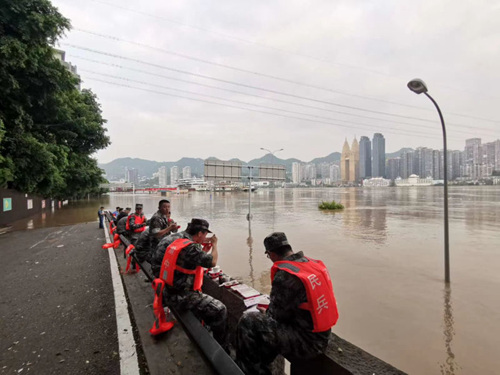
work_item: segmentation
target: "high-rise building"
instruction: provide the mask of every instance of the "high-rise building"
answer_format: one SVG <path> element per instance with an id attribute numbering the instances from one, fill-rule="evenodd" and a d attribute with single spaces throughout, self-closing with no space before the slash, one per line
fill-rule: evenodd
<path id="1" fill-rule="evenodd" d="M 179 178 L 179 171 L 177 166 L 173 166 L 170 170 L 170 181 L 171 185 L 177 185 Z"/>
<path id="2" fill-rule="evenodd" d="M 372 177 L 385 177 L 385 140 L 384 136 L 380 133 L 375 133 L 373 139 L 372 146 L 373 150 L 372 155 Z"/>
<path id="3" fill-rule="evenodd" d="M 349 164 L 350 160 L 350 148 L 346 138 L 345 140 L 341 156 L 341 179 L 344 184 L 349 182 L 350 180 L 350 168 Z"/>
<path id="4" fill-rule="evenodd" d="M 187 166 L 182 169 L 182 175 L 183 179 L 190 179 L 191 177 L 191 167 L 189 166 Z"/>
<path id="5" fill-rule="evenodd" d="M 66 69 L 70 71 L 74 77 L 78 79 L 78 83 L 76 86 L 80 91 L 81 89 L 80 81 L 80 77 L 77 71 L 77 67 L 69 62 L 67 62 L 65 58 L 66 56 L 66 52 L 62 50 L 56 49 L 54 49 L 54 55 L 56 59 L 60 61 Z"/>
<path id="6" fill-rule="evenodd" d="M 371 143 L 370 139 L 365 136 L 361 136 L 359 144 L 359 173 L 361 179 L 370 178 L 372 175 L 372 162 Z"/>
<path id="7" fill-rule="evenodd" d="M 353 182 L 358 182 L 360 178 L 359 169 L 360 160 L 360 156 L 359 145 L 357 139 L 355 138 L 352 143 L 350 157 L 349 165 L 350 171 L 349 170 L 350 181 Z"/>
<path id="8" fill-rule="evenodd" d="M 329 178 L 332 183 L 336 183 L 335 182 L 341 181 L 341 173 L 339 165 L 331 164 L 329 170 Z"/>
<path id="9" fill-rule="evenodd" d="M 167 167 L 165 166 L 161 166 L 158 171 L 159 181 L 159 186 L 161 187 L 165 187 L 168 185 L 167 178 Z"/>
<path id="10" fill-rule="evenodd" d="M 479 138 L 472 138 L 466 140 L 465 153 L 465 163 L 468 164 L 481 164 L 480 159 L 481 150 L 480 152 L 481 145 L 481 139 Z"/>
<path id="11" fill-rule="evenodd" d="M 386 178 L 394 180 L 398 177 L 400 177 L 401 163 L 401 159 L 402 158 L 398 157 L 397 158 L 393 158 L 387 159 L 386 174 Z"/>
<path id="12" fill-rule="evenodd" d="M 414 164 L 414 157 L 415 155 L 413 151 L 406 151 L 401 154 L 400 168 L 400 174 L 399 174 L 402 179 L 407 179 L 410 175 L 415 173 Z"/>
<path id="13" fill-rule="evenodd" d="M 439 150 L 432 150 L 432 175 L 433 179 L 439 180 L 444 178 L 444 165 L 442 156 L 442 152 Z"/>
<path id="14" fill-rule="evenodd" d="M 294 162 L 292 165 L 292 182 L 295 184 L 300 184 L 302 180 L 302 165 L 299 163 L 298 162 Z"/>
<path id="15" fill-rule="evenodd" d="M 128 169 L 127 167 L 126 172 L 126 178 L 127 182 L 132 183 L 135 185 L 138 185 L 139 179 L 138 173 L 138 169 L 132 168 Z"/>

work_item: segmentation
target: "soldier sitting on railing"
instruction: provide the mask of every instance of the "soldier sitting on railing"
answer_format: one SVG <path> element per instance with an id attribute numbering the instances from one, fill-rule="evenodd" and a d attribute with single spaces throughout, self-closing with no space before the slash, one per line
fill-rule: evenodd
<path id="1" fill-rule="evenodd" d="M 246 374 L 257 375 L 271 375 L 269 365 L 279 353 L 290 361 L 313 358 L 324 352 L 327 347 L 331 328 L 338 319 L 337 307 L 329 274 L 324 264 L 320 261 L 305 257 L 302 252 L 294 253 L 284 233 L 276 232 L 265 238 L 264 243 L 267 255 L 274 263 L 271 271 L 272 285 L 269 308 L 265 311 L 244 314 L 241 318 L 237 330 L 237 363 Z"/>
<path id="2" fill-rule="evenodd" d="M 165 299 L 167 304 L 171 304 L 181 309 L 191 310 L 198 319 L 203 321 L 211 328 L 214 338 L 226 349 L 226 330 L 227 310 L 224 304 L 211 296 L 201 293 L 201 285 L 203 278 L 203 272 L 198 272 L 200 267 L 209 268 L 216 266 L 218 257 L 217 240 L 216 236 L 211 237 L 212 250 L 211 254 L 203 252 L 201 244 L 206 242 L 207 233 L 212 233 L 209 229 L 209 224 L 206 220 L 193 218 L 184 231 L 167 236 L 160 241 L 151 260 L 152 270 L 155 276 L 160 278 L 166 282 L 166 292 Z M 169 262 L 177 256 L 175 263 Z"/>

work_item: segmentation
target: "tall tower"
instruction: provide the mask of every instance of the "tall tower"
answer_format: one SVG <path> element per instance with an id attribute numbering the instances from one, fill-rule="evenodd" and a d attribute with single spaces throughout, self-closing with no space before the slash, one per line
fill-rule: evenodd
<path id="1" fill-rule="evenodd" d="M 360 179 L 368 178 L 372 176 L 372 161 L 371 144 L 371 140 L 365 136 L 361 136 L 359 144 L 360 149 L 359 153 L 360 157 L 360 165 L 359 169 L 360 173 Z"/>
<path id="2" fill-rule="evenodd" d="M 385 140 L 384 136 L 380 133 L 375 133 L 373 139 L 372 167 L 372 177 L 385 177 Z"/>
<path id="3" fill-rule="evenodd" d="M 346 138 L 345 140 L 341 156 L 341 177 L 342 183 L 348 183 L 350 180 L 349 176 L 350 172 L 349 164 L 349 160 L 351 152 L 350 148 Z"/>
<path id="4" fill-rule="evenodd" d="M 349 169 L 350 167 L 349 176 L 349 181 L 351 182 L 355 182 L 355 183 L 359 181 L 359 172 L 360 156 L 359 145 L 357 139 L 355 138 L 352 143 L 349 161 Z"/>

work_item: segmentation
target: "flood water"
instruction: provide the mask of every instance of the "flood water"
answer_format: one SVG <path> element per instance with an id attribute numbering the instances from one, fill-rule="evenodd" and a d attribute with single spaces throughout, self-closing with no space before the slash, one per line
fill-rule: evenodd
<path id="1" fill-rule="evenodd" d="M 374 355 L 411 374 L 499 374 L 498 354 L 500 338 L 500 187 L 450 187 L 450 228 L 451 288 L 445 288 L 443 253 L 443 189 L 438 187 L 417 188 L 343 189 L 262 189 L 252 194 L 252 221 L 250 227 L 246 217 L 248 210 L 248 193 L 194 193 L 168 196 L 172 203 L 172 217 L 184 228 L 191 217 L 205 217 L 219 238 L 219 263 L 224 271 L 264 292 L 269 293 L 271 263 L 264 254 L 263 238 L 273 231 L 285 231 L 295 251 L 302 250 L 310 257 L 322 259 L 330 270 L 339 307 L 340 317 L 334 332 Z M 160 195 L 125 195 L 115 194 L 98 201 L 82 201 L 41 217 L 33 218 L 29 227 L 35 227 L 96 220 L 97 207 L 133 206 L 134 202 L 143 203 L 147 218 L 154 214 Z M 333 199 L 344 204 L 345 210 L 335 213 L 318 211 L 319 201 Z M 27 228 L 27 220 L 16 224 L 16 228 Z"/>

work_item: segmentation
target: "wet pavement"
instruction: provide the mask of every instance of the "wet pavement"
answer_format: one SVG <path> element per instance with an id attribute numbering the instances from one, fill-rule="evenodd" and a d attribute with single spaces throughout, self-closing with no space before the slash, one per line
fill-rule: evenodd
<path id="1" fill-rule="evenodd" d="M 113 289 L 107 251 L 100 249 L 105 240 L 103 230 L 98 228 L 97 222 L 84 224 L 10 232 L 0 237 L 0 251 L 2 262 L 2 270 L 0 274 L 1 295 L 0 304 L 0 374 L 120 374 Z"/>

